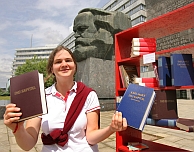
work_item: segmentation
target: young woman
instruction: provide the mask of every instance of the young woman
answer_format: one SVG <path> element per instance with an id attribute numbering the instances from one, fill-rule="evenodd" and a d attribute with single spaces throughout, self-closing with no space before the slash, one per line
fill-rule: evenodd
<path id="1" fill-rule="evenodd" d="M 4 116 L 4 124 L 12 130 L 15 137 L 18 145 L 24 150 L 28 150 L 32 149 L 35 145 L 38 139 L 39 132 L 41 127 L 43 132 L 42 137 L 43 145 L 42 152 L 98 152 L 97 144 L 108 137 L 115 132 L 125 130 L 127 127 L 127 123 L 125 118 L 122 118 L 122 114 L 120 112 L 116 112 L 113 116 L 109 126 L 103 129 L 99 129 L 99 120 L 100 106 L 98 98 L 96 92 L 82 83 L 74 81 L 74 76 L 76 72 L 77 66 L 76 62 L 70 50 L 62 46 L 58 46 L 50 55 L 48 62 L 47 71 L 49 75 L 54 75 L 55 84 L 46 89 L 46 94 L 48 109 L 48 114 L 44 115 L 40 117 L 33 118 L 26 121 L 24 126 L 24 122 L 14 123 L 14 121 L 18 120 L 22 114 L 16 104 L 7 104 Z"/>

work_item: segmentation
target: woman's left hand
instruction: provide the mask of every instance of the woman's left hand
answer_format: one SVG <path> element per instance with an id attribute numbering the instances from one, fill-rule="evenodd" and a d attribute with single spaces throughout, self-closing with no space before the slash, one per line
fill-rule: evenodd
<path id="1" fill-rule="evenodd" d="M 124 118 L 122 117 L 122 113 L 117 111 L 116 111 L 112 118 L 112 121 L 110 126 L 111 130 L 111 131 L 115 132 L 118 131 L 122 131 L 127 129 L 127 122 L 126 118 Z"/>

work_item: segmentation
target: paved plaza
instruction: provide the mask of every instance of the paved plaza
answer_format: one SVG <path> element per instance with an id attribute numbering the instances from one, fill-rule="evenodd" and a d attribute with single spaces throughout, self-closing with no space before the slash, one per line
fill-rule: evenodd
<path id="1" fill-rule="evenodd" d="M 143 139 L 144 139 L 176 147 L 191 151 L 194 151 L 194 132 L 188 132 L 181 130 L 172 129 L 154 126 L 146 125 L 143 131 Z M 3 120 L 0 120 L 0 152 L 24 152 L 24 151 L 20 149 L 17 145 L 14 137 L 11 131 L 3 124 Z M 186 118 L 190 118 L 194 119 L 194 100 L 185 100 L 179 99 L 178 102 L 178 111 L 179 117 Z M 100 152 L 115 152 L 116 139 L 115 134 L 114 134 L 110 136 L 110 137 L 103 141 L 98 144 Z M 103 111 L 105 112 L 101 112 L 101 128 L 106 127 L 110 122 L 114 111 Z M 41 151 L 42 143 L 40 139 L 40 137 L 36 145 L 30 152 L 39 152 Z"/>

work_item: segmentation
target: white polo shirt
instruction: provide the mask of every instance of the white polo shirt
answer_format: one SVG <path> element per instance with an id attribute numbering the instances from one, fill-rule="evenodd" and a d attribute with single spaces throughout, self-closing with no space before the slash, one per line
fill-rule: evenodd
<path id="1" fill-rule="evenodd" d="M 92 91 L 93 92 L 90 92 L 87 98 L 84 106 L 82 110 L 74 124 L 68 133 L 69 138 L 68 141 L 65 146 L 62 147 L 56 144 L 52 145 L 43 145 L 42 152 L 98 152 L 98 146 L 96 145 L 92 145 L 94 146 L 89 145 L 86 139 L 85 131 L 87 123 L 87 119 L 86 114 L 95 110 L 100 109 L 100 106 L 98 98 L 96 92 Z M 76 81 L 75 83 L 71 90 L 67 98 L 67 101 L 64 101 L 59 95 L 59 94 L 56 89 L 54 84 L 50 87 L 46 89 L 48 112 L 48 114 L 42 116 L 42 130 L 46 135 L 53 131 L 55 129 L 63 129 L 65 119 L 67 115 L 69 109 L 73 100 L 76 95 L 77 85 Z"/>

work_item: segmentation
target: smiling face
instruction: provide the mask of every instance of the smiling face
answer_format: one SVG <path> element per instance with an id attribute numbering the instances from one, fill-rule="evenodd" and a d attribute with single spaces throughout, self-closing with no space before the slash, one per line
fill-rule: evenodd
<path id="1" fill-rule="evenodd" d="M 56 53 L 56 54 L 54 58 L 52 69 L 52 72 L 55 76 L 57 81 L 64 80 L 64 78 L 65 78 L 72 80 L 74 75 L 76 71 L 76 65 L 72 57 L 69 52 L 63 49 Z"/>

